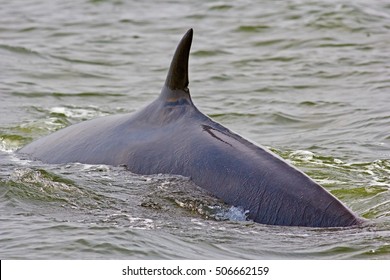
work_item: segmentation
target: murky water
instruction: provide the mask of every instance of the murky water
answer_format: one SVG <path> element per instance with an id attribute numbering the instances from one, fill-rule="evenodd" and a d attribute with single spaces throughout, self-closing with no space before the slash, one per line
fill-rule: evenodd
<path id="1" fill-rule="evenodd" d="M 83 259 L 182 258 L 342 259 L 347 258 L 390 259 L 390 4 L 385 1 L 185 1 L 37 1 L 0 1 L 0 258 L 79 258 Z M 190 87 L 193 100 L 200 110 L 243 136 L 268 147 L 310 175 L 360 215 L 368 219 L 366 226 L 348 229 L 320 229 L 268 226 L 245 221 L 243 210 L 229 207 L 200 190 L 186 178 L 165 175 L 143 176 L 132 174 L 119 167 L 74 164 L 64 165 L 48 165 L 19 158 L 14 151 L 35 139 L 71 124 L 100 116 L 135 111 L 157 97 L 165 79 L 167 69 L 178 40 L 190 26 L 195 31 L 190 63 Z"/>

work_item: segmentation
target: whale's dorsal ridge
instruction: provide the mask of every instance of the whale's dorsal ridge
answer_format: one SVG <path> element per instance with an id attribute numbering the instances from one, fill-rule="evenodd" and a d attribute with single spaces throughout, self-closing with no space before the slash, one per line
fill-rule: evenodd
<path id="1" fill-rule="evenodd" d="M 179 43 L 177 47 L 171 63 L 165 83 L 165 86 L 174 91 L 179 90 L 183 90 L 187 92 L 188 90 L 187 88 L 189 83 L 188 74 L 188 64 L 189 56 L 193 35 L 193 30 L 191 27 L 185 34 Z"/>
<path id="2" fill-rule="evenodd" d="M 38 140 L 20 149 L 18 153 L 28 155 L 30 159 L 37 159 L 45 163 L 58 164 L 78 163 L 89 164 L 106 164 L 116 166 L 124 166 L 131 172 L 142 175 L 165 174 L 185 176 L 208 193 L 230 205 L 240 207 L 248 211 L 248 219 L 259 223 L 277 225 L 320 227 L 346 227 L 363 224 L 363 220 L 354 214 L 330 193 L 301 172 L 276 155 L 232 132 L 227 128 L 215 122 L 196 108 L 191 99 L 188 87 L 188 62 L 193 33 L 193 29 L 189 29 L 176 48 L 166 80 L 159 97 L 135 114 L 123 114 L 99 118 L 70 126 Z"/>

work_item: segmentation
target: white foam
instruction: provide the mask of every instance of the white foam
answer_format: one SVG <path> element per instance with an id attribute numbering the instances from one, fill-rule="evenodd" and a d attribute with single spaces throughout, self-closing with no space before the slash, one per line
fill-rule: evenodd
<path id="1" fill-rule="evenodd" d="M 87 108 L 81 108 L 61 107 L 53 107 L 50 109 L 50 113 L 62 114 L 69 118 L 84 119 L 90 119 L 94 117 L 106 115 L 101 112 L 99 112 L 98 107 L 94 106 L 90 106 Z"/>
<path id="2" fill-rule="evenodd" d="M 21 144 L 21 142 L 16 140 L 12 140 L 1 137 L 0 138 L 0 151 L 8 153 L 11 153 L 15 151 L 20 148 Z"/>
<path id="3" fill-rule="evenodd" d="M 223 209 L 219 207 L 221 206 L 215 206 L 214 209 L 219 208 L 216 214 L 215 213 L 215 218 L 218 220 L 240 221 L 246 221 L 247 219 L 247 215 L 249 214 L 249 210 L 246 210 L 242 207 L 238 207 L 232 206 L 228 209 Z"/>

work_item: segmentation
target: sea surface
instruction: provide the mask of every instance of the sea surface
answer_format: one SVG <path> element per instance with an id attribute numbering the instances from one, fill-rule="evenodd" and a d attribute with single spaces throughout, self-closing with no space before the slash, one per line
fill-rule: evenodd
<path id="1" fill-rule="evenodd" d="M 390 259 L 390 2 L 377 0 L 333 1 L 251 1 L 247 0 L 219 1 L 196 0 L 192 1 L 124 1 L 0 0 L 0 259 Z M 202 112 L 248 139 L 265 146 L 311 176 L 355 212 L 368 220 L 362 227 L 327 229 L 261 225 L 246 220 L 245 209 L 230 207 L 201 190 L 187 178 L 161 174 L 146 176 L 133 174 L 120 167 L 78 164 L 50 165 L 22 158 L 15 151 L 34 140 L 72 124 L 97 117 L 139 110 L 157 97 L 164 82 L 172 55 L 180 38 L 190 28 L 194 28 L 194 39 L 190 59 L 190 88 L 193 101 Z"/>

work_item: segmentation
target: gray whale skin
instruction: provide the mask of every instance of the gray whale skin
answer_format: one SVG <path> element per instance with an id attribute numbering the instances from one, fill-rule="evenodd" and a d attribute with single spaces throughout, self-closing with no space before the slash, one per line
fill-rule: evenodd
<path id="1" fill-rule="evenodd" d="M 123 165 L 131 172 L 139 174 L 169 174 L 189 177 L 194 183 L 230 205 L 241 207 L 249 211 L 248 218 L 258 223 L 274 225 L 320 227 L 347 227 L 361 224 L 363 220 L 350 211 L 346 206 L 326 190 L 307 176 L 270 151 L 247 140 L 204 115 L 193 104 L 188 87 L 188 62 L 193 33 L 191 28 L 180 41 L 172 60 L 165 83 L 158 98 L 144 108 L 135 113 L 102 117 L 72 125 L 35 141 L 22 148 L 18 152 L 34 159 L 47 163 L 67 163 L 76 162 L 88 164 L 104 164 L 116 166 Z"/>

